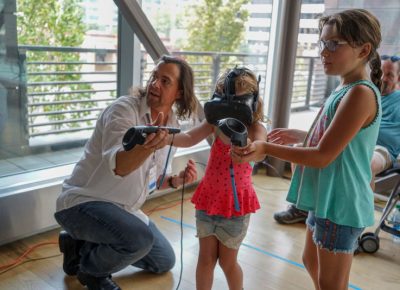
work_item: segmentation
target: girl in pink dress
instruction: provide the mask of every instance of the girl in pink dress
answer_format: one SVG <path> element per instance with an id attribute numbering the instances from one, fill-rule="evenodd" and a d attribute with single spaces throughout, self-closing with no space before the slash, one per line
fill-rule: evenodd
<path id="1" fill-rule="evenodd" d="M 196 290 L 208 290 L 212 288 L 214 268 L 218 261 L 225 274 L 230 290 L 241 290 L 243 286 L 243 274 L 237 258 L 239 248 L 246 234 L 249 223 L 250 213 L 254 213 L 260 206 L 251 179 L 252 167 L 250 163 L 233 164 L 234 178 L 240 210 L 235 209 L 232 183 L 230 173 L 231 157 L 230 152 L 231 146 L 230 139 L 215 126 L 204 121 L 200 125 L 186 132 L 175 135 L 173 145 L 179 147 L 191 147 L 210 135 L 215 135 L 204 177 L 192 197 L 192 201 L 195 205 L 197 234 L 200 245 L 198 262 L 196 272 Z M 258 93 L 258 84 L 257 79 L 253 72 L 245 68 L 235 68 L 241 72 L 234 80 L 236 96 L 247 94 Z M 253 113 L 253 123 L 247 127 L 249 140 L 267 140 L 267 131 L 261 123 L 263 116 L 263 108 L 260 98 L 256 109 Z M 229 71 L 218 78 L 215 91 L 219 94 L 223 93 L 225 80 L 228 75 Z"/>

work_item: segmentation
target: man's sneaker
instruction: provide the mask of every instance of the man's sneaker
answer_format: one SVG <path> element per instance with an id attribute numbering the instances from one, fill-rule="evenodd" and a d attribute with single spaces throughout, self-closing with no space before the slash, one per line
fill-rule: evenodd
<path id="1" fill-rule="evenodd" d="M 274 218 L 278 223 L 283 224 L 306 223 L 305 222 L 308 216 L 308 212 L 296 208 L 295 205 L 291 204 L 292 205 L 289 205 L 287 210 L 285 211 L 278 212 L 274 214 Z"/>
<path id="2" fill-rule="evenodd" d="M 80 257 L 79 252 L 82 245 L 83 241 L 73 239 L 67 232 L 61 231 L 59 235 L 59 246 L 60 252 L 64 253 L 63 262 L 63 269 L 66 274 L 71 276 L 77 274 L 79 267 L 80 261 Z"/>
<path id="3" fill-rule="evenodd" d="M 111 275 L 104 277 L 95 277 L 93 276 L 79 271 L 77 274 L 77 277 L 79 281 L 82 285 L 87 287 L 90 290 L 121 290 L 121 288 L 111 279 Z"/>

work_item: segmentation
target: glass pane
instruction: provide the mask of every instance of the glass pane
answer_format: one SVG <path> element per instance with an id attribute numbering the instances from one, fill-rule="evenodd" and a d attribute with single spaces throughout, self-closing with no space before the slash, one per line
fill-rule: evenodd
<path id="1" fill-rule="evenodd" d="M 363 0 L 356 0 L 352 1 L 342 0 L 302 0 L 301 17 L 299 26 L 298 45 L 293 93 L 292 104 L 292 110 L 301 111 L 301 113 L 291 113 L 290 126 L 294 128 L 304 129 L 308 129 L 312 122 L 320 105 L 335 87 L 338 81 L 338 77 L 328 77 L 324 74 L 317 47 L 318 33 L 318 19 L 321 14 L 330 14 L 347 9 L 358 8 L 366 9 L 374 14 L 379 20 L 381 24 L 382 38 L 382 42 L 378 52 L 382 55 L 384 54 L 391 55 L 400 55 L 400 31 L 398 28 L 400 25 L 400 2 L 396 0 L 385 1 Z"/>
<path id="2" fill-rule="evenodd" d="M 290 125 L 297 128 L 307 130 L 311 124 L 315 114 L 313 107 L 318 107 L 324 101 L 327 80 L 327 76 L 324 73 L 322 65 L 319 58 L 317 43 L 319 35 L 318 26 L 318 19 L 325 11 L 324 0 L 302 0 L 299 28 L 297 53 L 291 106 L 292 110 L 296 112 L 291 114 Z M 306 114 L 296 113 L 300 111 L 310 112 Z"/>
<path id="3" fill-rule="evenodd" d="M 356 8 L 362 8 L 366 9 L 375 15 L 380 20 L 382 35 L 382 42 L 379 51 L 381 55 L 385 54 L 392 55 L 400 55 L 400 1 L 396 0 L 378 1 L 368 0 L 346 1 L 326 1 L 326 12 L 331 13 L 347 9 Z"/>
<path id="4" fill-rule="evenodd" d="M 142 6 L 144 11 L 169 51 L 185 58 L 191 65 L 195 73 L 195 81 L 196 95 L 202 103 L 210 98 L 218 75 L 227 68 L 231 68 L 236 65 L 245 65 L 261 76 L 260 93 L 263 97 L 265 89 L 265 78 L 271 21 L 272 0 L 255 1 L 245 0 L 221 1 L 157 0 L 142 0 Z M 146 81 L 153 64 L 151 58 L 144 52 L 145 73 L 143 81 Z"/>
<path id="5" fill-rule="evenodd" d="M 80 158 L 83 145 L 91 134 L 100 111 L 116 97 L 117 45 L 117 35 L 118 15 L 116 5 L 110 0 L 51 0 L 41 1 L 40 5 L 34 0 L 2 0 L 0 4 L 0 11 L 5 10 L 5 20 L 0 29 L 0 51 L 1 75 L 0 92 L 0 177 L 76 162 Z"/>

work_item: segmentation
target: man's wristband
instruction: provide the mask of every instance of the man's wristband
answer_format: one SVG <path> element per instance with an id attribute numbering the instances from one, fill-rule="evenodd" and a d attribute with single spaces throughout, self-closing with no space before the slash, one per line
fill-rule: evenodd
<path id="1" fill-rule="evenodd" d="M 176 175 L 172 176 L 171 175 L 168 179 L 168 183 L 169 187 L 176 189 L 179 187 L 174 186 L 172 182 L 172 180 Z"/>

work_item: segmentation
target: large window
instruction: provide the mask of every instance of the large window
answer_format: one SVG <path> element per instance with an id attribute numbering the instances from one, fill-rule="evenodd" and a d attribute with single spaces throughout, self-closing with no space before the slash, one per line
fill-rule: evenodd
<path id="1" fill-rule="evenodd" d="M 330 14 L 347 9 L 358 8 L 366 9 L 374 14 L 379 20 L 381 24 L 382 36 L 382 42 L 379 50 L 379 54 L 400 55 L 400 32 L 398 28 L 400 25 L 400 2 L 395 0 L 389 1 L 370 1 L 366 0 L 350 1 L 302 0 L 301 15 L 299 28 L 298 43 L 294 85 L 292 97 L 292 109 L 301 109 L 305 106 L 311 109 L 312 115 L 306 113 L 292 114 L 290 120 L 290 125 L 302 129 L 308 129 L 312 122 L 313 118 L 318 110 L 312 108 L 317 107 L 323 102 L 324 96 L 328 95 L 338 82 L 338 78 L 332 77 L 329 79 L 324 75 L 319 57 L 319 52 L 317 47 L 318 33 L 318 18 L 323 14 Z"/>
<path id="2" fill-rule="evenodd" d="M 82 146 L 91 134 L 100 111 L 116 97 L 117 45 L 117 8 L 111 0 L 66 0 L 62 1 L 54 0 L 41 1 L 40 6 L 35 0 L 5 0 L 0 3 L 0 173 L 0 177 L 14 175 L 76 162 L 81 155 Z"/>
<path id="3" fill-rule="evenodd" d="M 271 22 L 272 0 L 260 1 L 245 1 L 241 0 L 227 1 L 202 1 L 174 0 L 164 1 L 142 0 L 142 6 L 147 16 L 168 49 L 174 54 L 178 54 L 187 59 L 194 69 L 195 75 L 196 94 L 201 102 L 208 100 L 212 94 L 217 77 L 223 71 L 236 65 L 246 65 L 261 76 L 261 95 L 265 95 L 265 78 Z M 144 64 L 151 66 L 152 61 L 144 53 Z M 223 21 L 214 21 L 217 19 L 223 19 Z M 142 80 L 146 80 L 146 74 Z M 150 66 L 145 72 L 150 70 Z"/>
<path id="4" fill-rule="evenodd" d="M 304 114 L 299 118 L 293 114 L 291 117 L 291 125 L 299 128 L 307 130 L 311 124 L 315 113 L 312 107 L 319 107 L 325 96 L 326 92 L 326 88 L 327 78 L 323 71 L 322 65 L 319 59 L 317 44 L 318 38 L 318 18 L 324 13 L 325 9 L 324 0 L 317 0 L 313 1 L 302 1 L 299 27 L 297 53 L 292 96 L 292 110 L 298 111 L 311 110 L 310 118 L 304 118 Z"/>
<path id="5" fill-rule="evenodd" d="M 46 0 L 39 5 L 33 0 L 2 0 L 0 4 L 0 193 L 2 178 L 66 164 L 73 164 L 80 158 L 83 145 L 91 134 L 99 112 L 117 96 L 117 54 L 118 12 L 113 0 Z M 223 1 L 224 9 L 213 6 L 222 1 L 201 1 L 179 0 L 141 0 L 143 9 L 165 45 L 171 53 L 180 55 L 188 60 L 195 72 L 196 94 L 202 102 L 210 98 L 218 73 L 235 65 L 246 65 L 262 76 L 261 95 L 266 96 L 265 79 L 271 40 L 271 24 L 275 0 L 253 1 Z M 344 1 L 304 0 L 301 7 L 295 75 L 292 96 L 292 110 L 306 110 L 321 103 L 331 88 L 322 70 L 316 45 L 318 38 L 317 22 L 320 15 L 350 8 L 366 8 L 381 20 L 383 40 L 380 50 L 382 54 L 400 54 L 400 5 L 399 1 Z M 153 61 L 142 47 L 140 80 L 145 82 L 152 68 Z"/>

